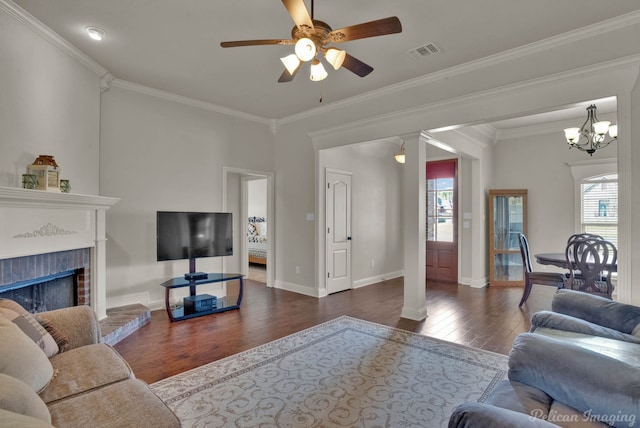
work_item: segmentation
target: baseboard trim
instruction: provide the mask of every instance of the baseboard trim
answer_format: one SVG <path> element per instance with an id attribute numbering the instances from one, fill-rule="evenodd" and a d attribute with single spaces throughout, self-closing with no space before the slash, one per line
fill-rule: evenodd
<path id="1" fill-rule="evenodd" d="M 352 288 L 355 289 L 366 286 L 381 282 L 387 280 L 393 279 L 404 276 L 404 270 L 399 271 L 391 272 L 378 275 L 371 277 L 361 279 L 353 282 Z"/>
<path id="2" fill-rule="evenodd" d="M 473 288 L 483 288 L 487 286 L 488 286 L 489 282 L 488 278 L 484 278 L 479 280 L 473 278 L 463 277 L 459 279 L 459 283 L 463 285 L 467 285 Z"/>
<path id="3" fill-rule="evenodd" d="M 427 308 L 425 307 L 417 309 L 410 308 L 402 307 L 401 318 L 405 318 L 417 321 L 421 321 L 427 318 Z"/>
<path id="4" fill-rule="evenodd" d="M 274 284 L 274 288 L 280 289 L 297 293 L 313 297 L 322 297 L 326 296 L 326 289 L 323 295 L 320 289 L 316 289 L 305 286 L 298 284 L 291 283 L 283 281 L 276 280 Z"/>

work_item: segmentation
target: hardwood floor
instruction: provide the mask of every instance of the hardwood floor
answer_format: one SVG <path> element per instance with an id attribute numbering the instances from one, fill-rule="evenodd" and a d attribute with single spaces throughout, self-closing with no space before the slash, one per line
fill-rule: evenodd
<path id="1" fill-rule="evenodd" d="M 550 308 L 554 287 L 534 286 L 530 298 L 522 308 L 517 308 L 522 292 L 521 288 L 490 287 L 481 289 L 446 283 L 428 283 L 426 292 L 428 318 L 421 322 L 400 318 L 403 301 L 403 279 L 399 278 L 361 288 L 338 293 L 319 299 L 277 289 L 267 288 L 264 284 L 250 280 L 245 280 L 245 294 L 241 309 L 172 323 L 164 310 L 153 311 L 151 322 L 120 342 L 115 347 L 130 365 L 138 378 L 150 383 L 254 347 L 340 316 L 345 315 L 507 355 L 515 336 L 530 329 L 530 317 L 536 311 Z"/>
<path id="2" fill-rule="evenodd" d="M 249 266 L 247 278 L 258 282 L 265 283 L 267 282 L 266 265 L 263 265 L 254 263 L 250 263 Z"/>

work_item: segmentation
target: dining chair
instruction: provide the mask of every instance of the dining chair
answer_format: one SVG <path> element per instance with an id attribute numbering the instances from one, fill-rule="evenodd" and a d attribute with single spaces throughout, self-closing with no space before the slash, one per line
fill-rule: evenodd
<path id="1" fill-rule="evenodd" d="M 569 237 L 567 241 L 567 246 L 573 242 L 580 240 L 604 240 L 604 238 L 600 235 L 589 233 L 577 233 L 579 234 L 574 234 Z M 571 276 L 571 272 L 567 272 L 565 275 L 567 279 Z M 574 275 L 580 276 L 580 272 L 573 270 Z"/>
<path id="2" fill-rule="evenodd" d="M 531 292 L 533 284 L 554 286 L 560 289 L 565 287 L 565 277 L 563 273 L 545 272 L 536 272 L 532 271 L 528 241 L 524 234 L 520 233 L 518 236 L 519 243 L 523 264 L 525 281 L 523 293 L 519 306 L 520 307 L 526 302 Z"/>
<path id="3" fill-rule="evenodd" d="M 565 253 L 568 267 L 570 267 L 569 277 L 566 286 L 567 288 L 605 297 L 611 299 L 614 287 L 611 281 L 612 270 L 609 268 L 617 263 L 617 250 L 614 244 L 605 240 L 599 240 L 588 239 L 584 240 L 575 240 L 567 245 Z"/>
<path id="4" fill-rule="evenodd" d="M 577 233 L 579 234 L 574 234 L 569 237 L 567 241 L 567 245 L 576 240 L 585 240 L 592 239 L 599 240 L 603 240 L 605 239 L 601 236 L 596 234 L 588 233 Z"/>

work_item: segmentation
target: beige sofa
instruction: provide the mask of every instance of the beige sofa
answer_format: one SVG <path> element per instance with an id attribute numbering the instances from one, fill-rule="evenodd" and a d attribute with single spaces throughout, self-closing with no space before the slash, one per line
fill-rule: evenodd
<path id="1" fill-rule="evenodd" d="M 144 382 L 136 379 L 130 367 L 112 347 L 100 342 L 101 337 L 97 318 L 89 306 L 79 306 L 41 313 L 35 316 L 11 306 L 14 302 L 0 298 L 0 407 L 0 427 L 132 427 L 151 426 L 156 428 L 165 427 L 179 427 L 180 423 L 174 414 L 149 388 Z M 45 332 L 40 338 L 31 330 L 43 327 Z"/>

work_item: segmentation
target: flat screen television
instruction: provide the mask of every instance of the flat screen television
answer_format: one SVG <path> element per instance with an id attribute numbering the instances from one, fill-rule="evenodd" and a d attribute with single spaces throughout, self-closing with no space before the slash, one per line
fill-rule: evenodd
<path id="1" fill-rule="evenodd" d="M 196 279 L 204 274 L 195 271 L 195 262 L 196 258 L 229 256 L 233 254 L 233 235 L 232 214 L 217 212 L 189 212 L 157 211 L 157 261 L 178 260 L 190 260 L 189 273 L 198 275 L 184 275 L 189 279 Z"/>

